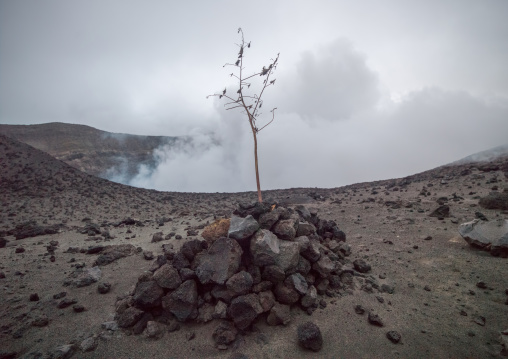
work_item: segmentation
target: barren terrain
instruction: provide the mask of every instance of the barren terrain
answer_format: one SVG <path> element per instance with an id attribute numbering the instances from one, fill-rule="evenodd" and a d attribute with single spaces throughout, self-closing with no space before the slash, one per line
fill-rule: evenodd
<path id="1" fill-rule="evenodd" d="M 102 324 L 114 320 L 116 299 L 132 291 L 140 275 L 152 267 L 155 259 L 145 260 L 145 253 L 162 254 L 162 245 L 171 244 L 177 249 L 186 241 L 200 239 L 203 228 L 218 218 L 229 218 L 240 202 L 255 202 L 257 193 L 172 193 L 132 188 L 85 174 L 27 145 L 0 135 L 0 237 L 6 240 L 6 246 L 0 249 L 0 304 L 0 358 L 66 357 L 55 349 L 62 345 L 72 345 L 67 355 L 82 358 L 231 358 L 293 358 L 297 357 L 352 358 L 500 358 L 502 349 L 499 332 L 508 329 L 508 260 L 471 247 L 457 233 L 458 224 L 478 218 L 480 211 L 487 219 L 508 218 L 508 211 L 484 209 L 478 203 L 481 197 L 508 189 L 507 158 L 486 164 L 473 163 L 440 168 L 400 179 L 364 183 L 329 189 L 289 189 L 264 192 L 265 201 L 290 208 L 300 204 L 317 211 L 320 218 L 335 221 L 346 236 L 352 251 L 347 260 L 363 259 L 373 267 L 367 275 L 358 275 L 354 286 L 348 290 L 327 291 L 319 297 L 324 301 L 310 316 L 296 304 L 291 309 L 291 321 L 286 325 L 269 326 L 263 314 L 225 350 L 217 348 L 212 336 L 218 321 L 203 323 L 178 323 L 180 329 L 166 332 L 160 339 L 148 338 L 146 334 L 135 335 L 124 329 L 107 330 Z M 89 246 L 130 244 L 139 249 L 132 254 L 101 267 L 100 281 L 84 287 L 63 286 L 77 267 L 91 268 L 99 255 L 86 253 Z M 310 320 L 318 325 L 323 336 L 323 346 L 318 354 L 298 346 L 297 325 Z M 450 216 L 430 217 L 431 213 L 443 203 L 450 207 Z M 369 286 L 369 278 L 393 288 L 392 294 Z M 385 326 L 380 327 L 369 323 L 367 313 L 376 312 Z M 80 347 L 86 338 L 94 338 L 97 346 L 86 353 Z M 76 302 L 59 309 L 61 291 Z M 88 222 L 100 226 L 100 234 L 82 232 Z M 397 345 L 386 338 L 389 331 L 397 331 L 402 338 Z M 151 243 L 156 232 L 173 235 L 163 241 Z M 111 284 L 111 290 L 103 295 L 98 292 L 98 285 L 105 282 Z M 367 311 L 363 315 L 354 310 L 359 304 Z M 35 231 L 25 238 L 20 233 L 31 228 Z M 34 220 L 39 227 L 26 225 Z"/>

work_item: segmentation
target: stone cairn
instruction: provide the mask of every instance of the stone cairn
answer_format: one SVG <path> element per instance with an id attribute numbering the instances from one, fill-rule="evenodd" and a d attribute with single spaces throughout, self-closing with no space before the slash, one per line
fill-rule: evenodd
<path id="1" fill-rule="evenodd" d="M 218 318 L 219 324 L 212 335 L 218 348 L 225 349 L 234 341 L 238 332 L 247 330 L 259 316 L 265 315 L 268 325 L 286 325 L 290 320 L 290 306 L 298 306 L 309 314 L 323 304 L 320 295 L 332 296 L 353 281 L 354 273 L 370 271 L 370 266 L 361 260 L 355 261 L 354 266 L 345 258 L 352 252 L 344 234 L 334 221 L 318 219 L 317 212 L 300 205 L 294 209 L 257 203 L 250 205 L 240 205 L 232 216 L 227 235 L 211 241 L 194 239 L 183 244 L 179 251 L 174 251 L 171 245 L 163 245 L 164 254 L 157 257 L 151 269 L 140 276 L 133 292 L 116 302 L 116 319 L 119 326 L 135 333 L 155 337 L 166 329 L 175 330 L 179 322 L 207 322 Z"/>

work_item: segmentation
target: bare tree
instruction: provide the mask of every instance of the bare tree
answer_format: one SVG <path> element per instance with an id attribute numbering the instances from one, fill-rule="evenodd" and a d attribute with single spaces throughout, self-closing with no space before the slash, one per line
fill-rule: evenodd
<path id="1" fill-rule="evenodd" d="M 276 79 L 269 80 L 278 65 L 279 53 L 274 59 L 270 59 L 270 63 L 262 68 L 260 71 L 245 77 L 243 63 L 246 50 L 251 48 L 251 42 L 245 43 L 243 31 L 239 27 L 238 32 L 241 36 L 241 44 L 236 44 L 239 48 L 238 56 L 234 63 L 227 63 L 222 67 L 231 66 L 236 67 L 237 74 L 234 72 L 229 75 L 238 80 L 238 88 L 235 95 L 227 94 L 227 88 L 222 91 L 206 97 L 216 96 L 220 99 L 224 98 L 230 101 L 225 104 L 226 110 L 230 110 L 238 108 L 243 109 L 242 113 L 246 114 L 252 131 L 254 142 L 255 170 L 258 195 L 258 201 L 262 203 L 262 198 L 259 175 L 257 148 L 257 134 L 273 122 L 276 108 L 271 109 L 272 117 L 270 121 L 259 127 L 257 121 L 262 114 L 261 110 L 263 103 L 262 97 L 266 88 L 275 84 Z M 258 93 L 250 89 L 256 76 L 261 76 L 263 80 Z"/>

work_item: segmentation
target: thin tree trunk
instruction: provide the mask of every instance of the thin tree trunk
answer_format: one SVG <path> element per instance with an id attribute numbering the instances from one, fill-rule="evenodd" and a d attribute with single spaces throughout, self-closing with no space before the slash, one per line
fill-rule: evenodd
<path id="1" fill-rule="evenodd" d="M 262 196 L 260 187 L 260 183 L 258 165 L 257 145 L 257 139 L 256 132 L 254 128 L 252 128 L 254 140 L 254 148 L 255 164 L 256 180 L 257 184 L 258 198 L 258 202 L 260 203 L 264 202 L 262 200 Z"/>

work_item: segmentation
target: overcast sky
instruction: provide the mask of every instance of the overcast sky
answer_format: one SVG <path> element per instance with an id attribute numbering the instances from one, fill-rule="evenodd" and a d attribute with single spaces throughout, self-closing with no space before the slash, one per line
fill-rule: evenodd
<path id="1" fill-rule="evenodd" d="M 259 148 L 261 183 L 263 189 L 298 187 L 335 187 L 351 183 L 406 176 L 445 164 L 479 151 L 508 143 L 508 0 L 454 0 L 271 1 L 75 0 L 0 0 L 0 124 L 30 124 L 56 121 L 89 125 L 105 131 L 147 135 L 192 135 L 194 145 L 170 150 L 161 147 L 155 154 L 161 163 L 155 171 L 144 170 L 131 184 L 164 190 L 195 191 L 239 191 L 255 189 L 252 138 L 246 117 L 238 111 L 225 111 L 221 101 L 205 96 L 228 87 L 232 93 L 235 83 L 222 64 L 236 60 L 239 27 L 243 28 L 246 40 L 253 43 L 244 60 L 246 73 L 258 71 L 280 52 L 275 85 L 265 91 L 266 116 L 272 107 L 277 107 L 275 122 L 259 134 Z"/>

